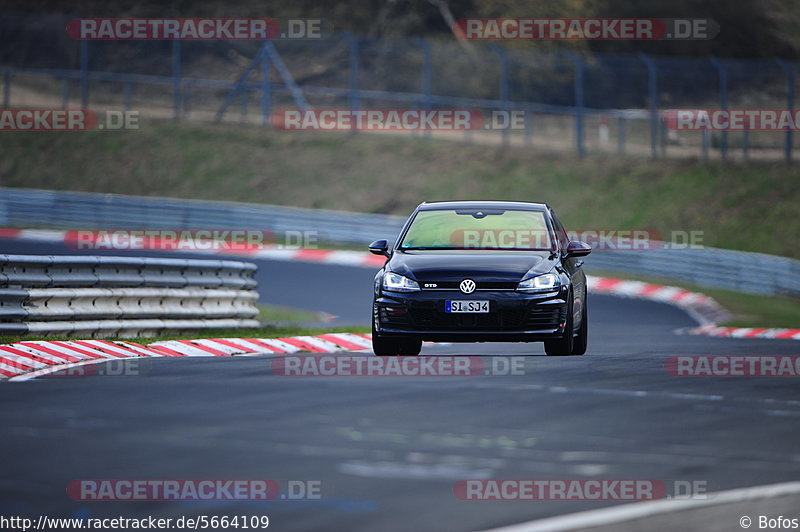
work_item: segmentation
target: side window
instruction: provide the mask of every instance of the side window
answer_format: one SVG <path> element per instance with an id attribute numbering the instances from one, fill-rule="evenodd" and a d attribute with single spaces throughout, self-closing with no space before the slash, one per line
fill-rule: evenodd
<path id="1" fill-rule="evenodd" d="M 554 228 L 556 233 L 556 237 L 559 243 L 559 247 L 565 250 L 569 242 L 569 238 L 563 226 L 558 218 L 552 210 L 550 212 L 554 224 Z"/>

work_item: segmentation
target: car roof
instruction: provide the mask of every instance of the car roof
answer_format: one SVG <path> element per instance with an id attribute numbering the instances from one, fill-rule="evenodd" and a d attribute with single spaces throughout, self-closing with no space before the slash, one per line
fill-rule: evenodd
<path id="1" fill-rule="evenodd" d="M 549 210 L 549 206 L 545 203 L 513 201 L 481 201 L 470 200 L 466 201 L 450 201 L 424 202 L 418 206 L 418 210 L 470 209 L 477 208 L 482 208 L 486 209 L 493 208 L 527 210 Z"/>

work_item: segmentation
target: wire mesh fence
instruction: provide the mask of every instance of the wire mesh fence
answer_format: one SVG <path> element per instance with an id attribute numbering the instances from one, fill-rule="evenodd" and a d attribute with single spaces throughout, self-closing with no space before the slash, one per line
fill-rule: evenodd
<path id="1" fill-rule="evenodd" d="M 427 136 L 449 137 L 477 143 L 506 144 L 567 152 L 741 159 L 794 159 L 792 131 L 677 131 L 666 128 L 660 114 L 664 109 L 793 109 L 796 65 L 775 59 L 749 60 L 619 54 L 577 54 L 538 50 L 529 46 L 427 40 L 420 38 L 366 39 L 339 32 L 320 39 L 260 41 L 80 41 L 71 39 L 64 29 L 70 18 L 53 16 L 32 18 L 5 16 L 0 18 L 4 38 L 0 51 L 2 78 L 2 103 L 5 108 L 46 107 L 109 109 L 134 109 L 142 115 L 163 118 L 269 125 L 273 110 L 302 107 L 349 109 L 421 109 L 466 108 L 480 110 L 489 121 L 516 112 L 520 118 L 513 126 L 462 132 L 451 131 L 423 132 Z"/>

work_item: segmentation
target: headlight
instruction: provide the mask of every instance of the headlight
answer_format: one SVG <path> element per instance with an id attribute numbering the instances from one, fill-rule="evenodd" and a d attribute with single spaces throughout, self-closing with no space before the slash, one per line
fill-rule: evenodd
<path id="1" fill-rule="evenodd" d="M 413 280 L 393 272 L 387 272 L 383 278 L 383 289 L 388 291 L 401 292 L 411 292 L 420 290 L 418 283 Z"/>
<path id="2" fill-rule="evenodd" d="M 545 274 L 525 279 L 518 284 L 517 290 L 523 292 L 544 292 L 557 290 L 560 286 L 560 280 L 558 275 L 554 273 Z"/>

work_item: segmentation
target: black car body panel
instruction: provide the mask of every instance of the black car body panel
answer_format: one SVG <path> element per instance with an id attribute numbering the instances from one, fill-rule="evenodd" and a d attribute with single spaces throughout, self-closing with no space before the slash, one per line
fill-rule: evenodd
<path id="1" fill-rule="evenodd" d="M 422 204 L 414 212 L 392 247 L 385 245 L 386 265 L 375 275 L 373 315 L 373 333 L 385 337 L 402 337 L 433 341 L 469 342 L 482 341 L 539 341 L 563 338 L 569 309 L 573 316 L 573 331 L 580 327 L 586 295 L 586 280 L 579 257 L 567 253 L 568 241 L 564 230 L 554 213 L 546 204 L 517 202 L 443 202 Z M 418 212 L 425 210 L 493 209 L 542 211 L 553 234 L 552 249 L 532 250 L 440 249 L 406 250 L 400 244 Z M 559 282 L 557 289 L 542 293 L 527 293 L 516 290 L 522 279 L 549 273 L 557 274 Z M 488 301 L 489 313 L 445 313 L 446 301 L 476 301 Z M 419 289 L 408 293 L 384 289 L 383 278 L 389 271 L 417 282 Z M 463 293 L 458 284 L 466 279 L 474 281 L 475 287 L 472 293 Z M 373 253 L 381 252 L 381 240 L 376 249 L 370 248 Z"/>

